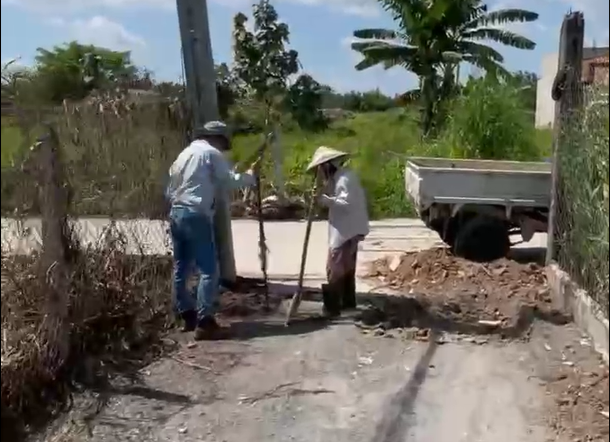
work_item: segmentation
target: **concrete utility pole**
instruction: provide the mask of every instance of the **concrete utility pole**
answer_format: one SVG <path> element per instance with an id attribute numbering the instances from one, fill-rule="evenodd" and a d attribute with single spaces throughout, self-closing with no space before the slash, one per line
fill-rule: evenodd
<path id="1" fill-rule="evenodd" d="M 213 121 L 219 119 L 215 79 L 215 71 L 210 36 L 206 0 L 177 0 L 177 6 L 187 89 L 187 100 L 193 115 L 195 126 L 202 125 L 209 121 Z"/>
<path id="2" fill-rule="evenodd" d="M 206 0 L 177 0 L 177 7 L 187 88 L 187 101 L 193 116 L 193 127 L 201 126 L 207 122 L 219 119 L 216 86 L 215 70 L 211 44 Z M 216 208 L 214 226 L 219 264 L 220 276 L 223 281 L 233 284 L 236 280 L 236 270 L 233 246 L 230 211 L 228 195 L 217 195 Z"/>

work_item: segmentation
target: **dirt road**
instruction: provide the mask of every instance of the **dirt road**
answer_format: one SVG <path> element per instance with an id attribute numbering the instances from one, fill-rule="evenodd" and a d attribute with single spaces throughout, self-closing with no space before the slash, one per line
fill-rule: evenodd
<path id="1" fill-rule="evenodd" d="M 560 439 L 548 429 L 546 415 L 549 406 L 542 377 L 548 364 L 548 336 L 577 342 L 581 337 L 576 331 L 566 328 L 547 331 L 527 342 L 513 341 L 509 343 L 448 336 L 438 343 L 434 335 L 427 343 L 362 333 L 349 318 L 329 326 L 319 322 L 300 323 L 290 328 L 283 327 L 283 316 L 271 317 L 238 323 L 236 340 L 219 343 L 189 344 L 183 336 L 176 337 L 180 350 L 142 370 L 137 380 L 117 382 L 102 411 L 86 418 L 90 429 L 78 433 L 74 440 L 162 442 L 244 442 L 314 442 L 332 440 L 343 442 L 543 442 Z M 433 246 L 437 239 L 417 221 L 401 220 L 376 223 L 360 254 L 362 263 L 388 253 Z M 267 226 L 271 252 L 270 273 L 277 280 L 293 279 L 298 267 L 303 226 L 299 223 L 274 223 Z M 243 275 L 258 275 L 256 225 L 247 221 L 234 223 L 238 270 Z M 325 225 L 316 224 L 307 275 L 312 284 L 323 277 L 325 248 Z M 371 289 L 362 282 L 361 292 Z M 306 304 L 305 308 L 320 308 L 315 304 Z"/>

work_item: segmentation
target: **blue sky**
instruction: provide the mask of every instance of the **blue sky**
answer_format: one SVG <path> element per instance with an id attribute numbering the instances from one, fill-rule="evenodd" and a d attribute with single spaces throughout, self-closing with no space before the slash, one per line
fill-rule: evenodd
<path id="1" fill-rule="evenodd" d="M 131 49 L 135 63 L 149 67 L 159 79 L 178 79 L 181 72 L 180 48 L 175 7 L 175 0 L 2 0 L 1 31 L 1 56 L 3 62 L 18 56 L 23 64 L 30 64 L 37 47 L 50 47 L 72 40 L 123 50 Z M 412 76 L 399 68 L 388 71 L 377 69 L 358 73 L 352 68 L 359 58 L 348 47 L 353 30 L 366 27 L 393 27 L 391 19 L 379 8 L 374 0 L 275 0 L 274 3 L 282 20 L 290 26 L 292 47 L 299 51 L 304 69 L 320 81 L 342 91 L 379 89 L 391 94 L 409 89 L 414 83 Z M 493 9 L 511 7 L 531 9 L 541 14 L 537 23 L 516 25 L 513 29 L 529 37 L 539 44 L 534 52 L 502 49 L 509 69 L 538 71 L 543 54 L 556 52 L 558 31 L 563 15 L 571 9 L 583 11 L 585 15 L 587 40 L 600 46 L 608 43 L 609 0 L 491 0 L 487 3 Z M 253 0 L 208 0 L 212 43 L 216 62 L 231 61 L 231 19 L 238 10 L 249 14 Z"/>

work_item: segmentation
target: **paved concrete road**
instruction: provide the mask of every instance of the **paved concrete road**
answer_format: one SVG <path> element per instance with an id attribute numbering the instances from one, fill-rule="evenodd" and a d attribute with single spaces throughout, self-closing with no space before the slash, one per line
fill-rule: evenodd
<path id="1" fill-rule="evenodd" d="M 361 265 L 372 260 L 385 255 L 433 247 L 442 244 L 437 234 L 426 228 L 420 220 L 412 219 L 390 219 L 372 222 L 370 234 L 362 244 L 359 261 Z M 266 227 L 267 244 L 270 251 L 268 266 L 268 273 L 275 279 L 293 279 L 298 272 L 305 231 L 305 222 L 267 222 Z M 170 241 L 167 232 L 167 224 L 161 221 L 141 220 L 117 221 L 117 228 L 128 238 L 128 252 L 135 253 L 165 254 L 169 252 Z M 234 220 L 232 224 L 236 264 L 239 274 L 245 276 L 260 276 L 260 266 L 258 260 L 258 225 L 256 221 L 248 220 Z M 14 253 L 27 253 L 40 247 L 40 221 L 36 219 L 29 219 L 21 223 L 2 218 L 2 250 Z M 312 229 L 305 278 L 311 280 L 317 280 L 325 277 L 325 269 L 327 230 L 327 222 L 314 222 Z M 75 228 L 83 244 L 93 244 L 98 243 L 110 221 L 104 218 L 81 218 Z M 538 235 L 529 244 L 518 247 L 540 246 L 545 244 L 545 235 Z"/>
<path id="2" fill-rule="evenodd" d="M 544 412 L 544 394 L 539 385 L 530 378 L 530 369 L 526 367 L 528 348 L 523 343 L 477 345 L 461 342 L 439 345 L 362 335 L 349 321 L 322 328 L 283 328 L 281 316 L 250 326 L 255 332 L 237 341 L 202 344 L 194 350 L 184 343 L 180 355 L 192 362 L 213 354 L 223 355 L 234 354 L 239 361 L 234 369 L 221 370 L 218 376 L 171 358 L 158 361 L 143 372 L 144 387 L 115 395 L 101 415 L 94 420 L 93 441 L 184 442 L 190 441 L 225 442 L 319 442 L 323 441 L 358 442 L 546 442 L 547 433 L 540 417 Z M 438 243 L 438 237 L 414 220 L 387 220 L 373 223 L 371 235 L 362 245 L 361 263 L 389 253 L 428 247 Z M 304 223 L 267 223 L 270 253 L 269 271 L 273 279 L 294 279 L 298 271 L 304 230 Z M 243 275 L 258 275 L 257 225 L 249 221 L 237 221 L 233 224 L 238 272 Z M 313 228 L 307 273 L 312 285 L 324 277 L 326 246 L 326 223 L 316 223 Z M 127 226 L 149 235 L 152 249 L 161 249 L 164 228 L 161 222 Z M 105 221 L 84 221 L 99 232 Z M 3 240 L 11 236 L 3 230 Z"/>
<path id="3" fill-rule="evenodd" d="M 243 357 L 236 368 L 222 376 L 213 378 L 174 359 L 165 359 L 148 367 L 144 379 L 148 391 L 116 396 L 95 423 L 93 441 L 196 442 L 327 442 L 547 442 L 547 433 L 542 417 L 544 410 L 544 395 L 538 385 L 529 379 L 530 371 L 524 367 L 530 352 L 525 344 L 501 345 L 446 344 L 442 346 L 363 336 L 352 324 L 343 323 L 301 335 L 279 335 L 256 338 L 247 342 L 199 347 L 201 353 L 241 353 Z"/>

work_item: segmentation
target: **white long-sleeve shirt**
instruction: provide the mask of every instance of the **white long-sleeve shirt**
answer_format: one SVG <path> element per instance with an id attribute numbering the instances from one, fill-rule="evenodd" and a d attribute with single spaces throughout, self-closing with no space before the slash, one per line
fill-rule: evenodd
<path id="1" fill-rule="evenodd" d="M 231 189 L 251 186 L 255 184 L 254 176 L 248 173 L 244 174 L 235 173 L 223 153 L 204 140 L 196 140 L 181 152 L 170 168 L 168 185 L 166 191 L 166 196 L 173 207 L 183 207 L 213 217 L 214 213 L 214 202 L 219 196 L 227 197 Z"/>
<path id="2" fill-rule="evenodd" d="M 325 206 L 329 207 L 329 248 L 338 248 L 348 240 L 357 236 L 366 236 L 369 232 L 369 218 L 365 193 L 357 176 L 351 171 L 347 169 L 339 169 L 329 183 L 330 188 L 328 193 L 322 196 L 321 201 Z"/>

